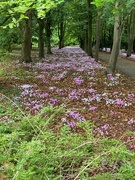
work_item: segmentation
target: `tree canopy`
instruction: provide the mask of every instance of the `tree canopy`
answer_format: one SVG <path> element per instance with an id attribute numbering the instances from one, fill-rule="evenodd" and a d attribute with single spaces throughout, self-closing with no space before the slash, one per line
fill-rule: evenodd
<path id="1" fill-rule="evenodd" d="M 7 47 L 7 50 L 11 50 L 12 44 L 21 44 L 25 38 L 25 36 L 23 32 L 28 30 L 28 23 L 31 34 L 29 40 L 26 44 L 33 44 L 37 46 L 42 47 L 42 52 L 44 49 L 44 45 L 48 47 L 48 52 L 52 53 L 51 52 L 51 46 L 58 45 L 60 49 L 66 45 L 80 45 L 81 48 L 86 51 L 89 56 L 93 56 L 93 52 L 92 48 L 96 45 L 96 55 L 100 49 L 109 48 L 113 55 L 114 54 L 118 54 L 120 48 L 127 50 L 128 48 L 128 52 L 127 56 L 130 56 L 135 45 L 134 40 L 134 31 L 131 29 L 134 29 L 134 10 L 135 4 L 134 0 L 126 0 L 122 1 L 118 0 L 81 0 L 83 1 L 75 0 L 74 1 L 68 0 L 36 0 L 38 1 L 30 0 L 22 0 L 15 1 L 11 0 L 7 1 L 0 1 L 0 27 L 1 25 L 0 35 L 4 34 L 4 27 L 7 33 L 1 40 L 0 46 Z M 114 38 L 112 34 L 116 34 L 116 28 L 112 29 L 114 28 L 116 20 L 119 15 L 121 27 L 121 32 L 119 33 L 121 45 L 118 45 L 119 49 L 117 47 L 117 53 L 116 52 L 116 47 L 113 53 Z M 6 40 L 8 36 L 12 37 L 11 41 Z M 40 48 L 40 53 L 42 58 L 44 53 L 42 53 Z M 23 34 L 24 35 L 19 37 L 18 34 Z M 31 56 L 29 52 L 29 61 Z M 97 21 L 101 23 L 97 24 Z M 10 30 L 11 27 L 14 30 Z M 41 42 L 42 39 L 45 42 Z M 15 38 L 15 33 L 17 35 Z M 26 49 L 31 49 L 27 47 Z M 116 59 L 117 62 L 117 56 Z"/>

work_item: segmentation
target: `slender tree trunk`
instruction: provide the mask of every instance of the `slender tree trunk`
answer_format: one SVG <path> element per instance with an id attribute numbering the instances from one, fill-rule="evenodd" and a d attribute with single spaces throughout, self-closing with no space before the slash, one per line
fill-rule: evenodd
<path id="1" fill-rule="evenodd" d="M 44 24 L 44 19 L 38 19 L 39 29 L 39 36 L 38 40 L 39 52 L 39 57 L 41 60 L 44 56 L 44 40 L 43 36 Z"/>
<path id="2" fill-rule="evenodd" d="M 63 48 L 64 46 L 64 40 L 65 28 L 63 20 L 62 19 L 59 25 L 58 30 L 59 44 L 59 49 Z"/>
<path id="3" fill-rule="evenodd" d="M 63 48 L 64 46 L 64 40 L 65 30 L 66 24 L 64 20 L 64 12 L 63 11 L 59 11 L 59 16 L 58 29 L 59 45 L 59 49 Z"/>
<path id="4" fill-rule="evenodd" d="M 77 30 L 78 33 L 79 31 L 78 36 L 78 40 L 81 48 L 85 51 L 85 37 L 86 29 L 86 25 L 83 24 L 83 23 L 79 23 L 83 21 L 84 22 L 85 19 L 84 18 L 82 15 L 77 16 L 77 19 L 76 20 L 78 25 Z M 83 11 L 83 7 L 82 6 L 78 6 L 78 8 L 77 8 L 79 12 L 82 12 Z"/>
<path id="5" fill-rule="evenodd" d="M 132 53 L 133 49 L 133 45 L 135 32 L 135 8 L 133 8 L 131 12 L 131 15 L 128 20 L 128 26 L 127 24 L 128 34 L 128 44 L 127 57 L 130 57 Z"/>
<path id="6" fill-rule="evenodd" d="M 86 23 L 85 33 L 84 42 L 84 50 L 88 55 L 88 23 Z"/>
<path id="7" fill-rule="evenodd" d="M 52 35 L 51 28 L 51 23 L 50 10 L 46 15 L 45 30 L 46 28 L 46 40 L 47 50 L 47 54 L 52 54 L 51 49 L 51 33 Z"/>
<path id="8" fill-rule="evenodd" d="M 117 60 L 119 53 L 120 46 L 121 40 L 122 26 L 122 22 L 121 18 L 119 14 L 117 14 L 115 18 L 114 29 L 113 41 L 113 45 L 111 54 L 109 62 L 109 67 L 108 72 L 112 74 L 114 74 L 116 67 Z M 119 5 L 117 1 L 115 5 L 116 7 L 117 9 Z"/>
<path id="9" fill-rule="evenodd" d="M 106 39 L 107 27 L 106 23 L 105 21 L 104 26 L 103 36 L 102 49 L 105 48 L 105 52 L 107 48 L 107 37 Z"/>
<path id="10" fill-rule="evenodd" d="M 113 38 L 113 32 L 112 25 L 109 29 L 109 34 L 108 39 L 109 37 L 108 41 L 109 39 L 109 43 L 110 53 L 112 50 Z"/>
<path id="11" fill-rule="evenodd" d="M 101 25 L 101 10 L 98 10 L 97 22 L 96 35 L 96 42 L 95 55 L 95 59 L 97 62 L 99 57 L 99 53 L 100 39 Z"/>
<path id="12" fill-rule="evenodd" d="M 31 56 L 31 50 L 32 46 L 31 42 L 32 34 L 32 12 L 30 11 L 27 12 L 28 19 L 25 19 L 25 26 L 23 38 L 22 48 L 21 57 L 21 61 L 23 61 L 27 63 L 31 62 L 32 61 Z"/>
<path id="13" fill-rule="evenodd" d="M 134 38 L 133 45 L 133 53 L 135 53 L 135 40 Z"/>
<path id="14" fill-rule="evenodd" d="M 87 0 L 87 4 L 88 14 L 88 52 L 87 52 L 89 56 L 93 56 L 92 53 L 92 5 L 91 4 L 92 0 Z"/>

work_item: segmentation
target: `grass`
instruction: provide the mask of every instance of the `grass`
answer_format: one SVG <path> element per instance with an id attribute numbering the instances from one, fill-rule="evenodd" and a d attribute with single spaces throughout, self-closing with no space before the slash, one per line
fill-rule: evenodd
<path id="1" fill-rule="evenodd" d="M 21 92 L 17 87 L 22 84 L 24 80 L 31 83 L 38 80 L 33 80 L 33 71 L 26 71 L 22 68 L 17 69 L 16 67 L 12 65 L 13 71 L 11 71 L 11 65 L 9 68 L 8 63 L 1 62 L 0 66 L 4 67 L 0 70 L 0 75 L 2 79 L 0 86 L 0 131 L 0 179 L 13 180 L 53 180 L 51 179 L 58 180 L 135 180 L 135 153 L 129 150 L 126 145 L 127 141 L 123 143 L 120 139 L 106 138 L 101 136 L 95 137 L 93 131 L 95 127 L 92 122 L 92 117 L 88 115 L 90 118 L 83 122 L 76 121 L 77 123 L 75 129 L 73 127 L 69 127 L 68 123 L 60 121 L 61 117 L 67 118 L 67 105 L 63 103 L 59 106 L 51 107 L 47 105 L 43 108 L 32 115 L 29 111 L 22 106 L 23 102 L 13 100 L 15 96 L 19 96 Z M 18 77 L 15 82 L 14 87 L 10 86 L 13 79 L 11 79 L 9 85 L 7 81 L 11 76 Z M 105 112 L 102 112 L 102 117 L 100 120 L 109 118 L 109 114 Z M 84 114 L 88 112 L 80 106 L 77 110 L 78 110 Z M 62 100 L 61 95 L 54 94 L 54 97 L 59 100 Z M 95 111 L 90 114 L 97 115 Z M 68 107 L 68 110 L 76 110 Z M 71 105 L 67 100 L 66 102 L 71 106 Z M 46 84 L 43 86 L 46 88 Z M 53 87 L 53 84 L 49 85 Z M 34 98 L 38 96 L 38 93 Z M 20 84 L 18 85 L 18 80 Z M 99 79 L 99 81 L 103 79 Z"/>
<path id="2" fill-rule="evenodd" d="M 59 107 L 47 107 L 43 108 L 41 112 L 34 116 L 28 115 L 19 110 L 13 112 L 14 108 L 8 107 L 6 110 L 1 104 L 1 112 L 10 115 L 10 118 L 14 118 L 16 116 L 18 120 L 8 123 L 5 121 L 1 121 L 0 126 L 0 154 L 1 152 L 0 163 L 1 179 L 13 180 L 21 180 L 28 179 L 26 180 L 47 179 L 53 179 L 57 180 L 68 179 L 74 180 L 79 179 L 84 180 L 94 179 L 92 180 L 113 179 L 111 180 L 117 179 L 121 180 L 125 179 L 134 179 L 135 175 L 135 153 L 132 152 L 126 149 L 126 145 L 115 139 L 99 138 L 95 138 L 92 132 L 93 126 L 90 120 L 80 124 L 79 122 L 77 126 L 83 130 L 85 135 L 78 134 L 73 132 L 71 128 L 66 125 L 64 126 L 60 124 L 57 131 L 55 132 L 50 128 L 51 124 L 58 120 L 59 117 L 65 110 L 63 106 Z"/>

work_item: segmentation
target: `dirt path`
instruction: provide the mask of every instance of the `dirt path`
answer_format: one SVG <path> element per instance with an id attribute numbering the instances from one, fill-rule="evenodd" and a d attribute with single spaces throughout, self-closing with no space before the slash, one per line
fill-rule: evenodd
<path id="1" fill-rule="evenodd" d="M 117 68 L 116 69 L 121 71 L 123 74 L 132 78 L 135 80 L 135 61 L 131 60 L 127 59 L 129 58 L 119 56 L 117 64 Z M 109 53 L 101 52 L 99 54 L 99 59 L 106 62 L 107 64 L 109 61 L 110 55 Z"/>

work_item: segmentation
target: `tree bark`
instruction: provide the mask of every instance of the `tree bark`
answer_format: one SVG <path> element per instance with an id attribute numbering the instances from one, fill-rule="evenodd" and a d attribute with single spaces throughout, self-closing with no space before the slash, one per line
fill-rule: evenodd
<path id="1" fill-rule="evenodd" d="M 91 4 L 92 0 L 87 0 L 87 4 L 88 18 L 88 53 L 87 51 L 88 56 L 92 56 L 93 58 L 92 49 L 92 5 Z"/>
<path id="2" fill-rule="evenodd" d="M 64 15 L 63 11 L 60 11 L 59 14 L 60 18 L 59 16 L 58 29 L 59 45 L 59 49 L 63 48 L 64 46 L 64 41 L 65 29 L 65 25 L 66 27 L 64 20 Z"/>
<path id="3" fill-rule="evenodd" d="M 52 54 L 51 49 L 51 33 L 52 35 L 51 28 L 51 21 L 50 12 L 51 11 L 47 12 L 46 17 L 45 27 L 46 33 L 46 40 L 47 50 L 47 54 Z"/>
<path id="4" fill-rule="evenodd" d="M 108 39 L 109 43 L 110 53 L 112 51 L 113 37 L 113 31 L 112 24 L 109 28 L 109 32 Z"/>
<path id="5" fill-rule="evenodd" d="M 101 10 L 98 10 L 97 22 L 96 35 L 96 42 L 95 55 L 95 59 L 97 62 L 99 57 L 99 53 L 100 39 L 101 25 Z"/>
<path id="6" fill-rule="evenodd" d="M 84 50 L 88 55 L 88 21 L 85 26 L 86 26 L 85 31 L 84 44 Z"/>
<path id="7" fill-rule="evenodd" d="M 132 53 L 133 49 L 133 45 L 135 32 L 135 8 L 133 8 L 131 12 L 131 14 L 128 20 L 127 31 L 128 29 L 128 46 L 127 53 L 127 57 L 130 57 Z"/>
<path id="8" fill-rule="evenodd" d="M 108 72 L 112 74 L 114 74 L 114 73 L 116 69 L 116 65 L 119 53 L 120 45 L 121 41 L 122 27 L 122 19 L 118 13 L 117 13 L 115 17 L 114 30 L 113 41 L 113 45 L 111 54 L 109 62 L 109 67 Z M 115 7 L 118 8 L 119 4 L 120 3 L 116 2 Z"/>
<path id="9" fill-rule="evenodd" d="M 31 62 L 32 61 L 31 56 L 31 50 L 32 46 L 31 42 L 32 34 L 32 12 L 30 11 L 27 12 L 28 19 L 25 19 L 25 26 L 23 38 L 22 49 L 21 55 L 21 59 L 22 63 L 23 61 L 27 63 Z"/>
<path id="10" fill-rule="evenodd" d="M 44 40 L 43 36 L 44 24 L 44 19 L 38 19 L 39 29 L 39 35 L 38 39 L 39 53 L 39 57 L 41 60 L 44 56 Z"/>
<path id="11" fill-rule="evenodd" d="M 64 46 L 64 40 L 65 28 L 64 23 L 62 18 L 61 21 L 58 26 L 58 30 L 59 44 L 59 49 L 63 48 Z"/>

